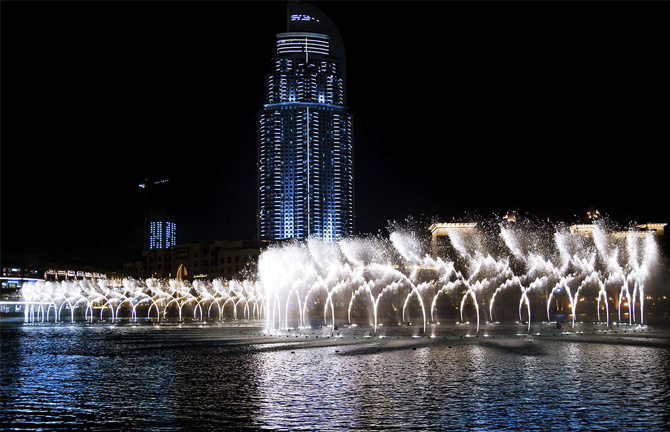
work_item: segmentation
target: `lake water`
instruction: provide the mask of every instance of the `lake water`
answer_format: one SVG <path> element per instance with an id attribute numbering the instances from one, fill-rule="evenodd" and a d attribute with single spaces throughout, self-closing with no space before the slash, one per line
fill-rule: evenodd
<path id="1" fill-rule="evenodd" d="M 117 325 L 101 324 L 24 325 L 19 323 L 1 323 L 2 430 L 176 431 L 181 430 L 363 430 L 367 431 L 448 430 L 600 430 L 653 431 L 670 429 L 670 332 L 666 327 L 624 326 L 607 330 L 601 325 L 582 324 L 573 329 L 557 330 L 550 325 L 535 324 L 529 335 L 524 325 L 484 325 L 476 338 L 473 325 L 430 325 L 424 337 L 419 337 L 419 329 L 410 327 L 382 327 L 376 336 L 370 327 L 343 328 L 333 332 L 327 328 L 265 334 L 259 326 L 222 324 Z"/>

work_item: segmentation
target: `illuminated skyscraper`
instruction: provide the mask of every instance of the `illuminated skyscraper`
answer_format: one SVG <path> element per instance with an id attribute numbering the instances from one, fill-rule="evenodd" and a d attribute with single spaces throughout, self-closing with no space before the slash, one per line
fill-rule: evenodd
<path id="1" fill-rule="evenodd" d="M 297 11 L 288 12 L 288 32 L 277 34 L 277 51 L 272 60 L 273 69 L 267 76 L 267 102 L 259 113 L 259 227 L 261 237 L 277 240 L 282 239 L 316 237 L 328 242 L 334 242 L 354 234 L 353 125 L 353 119 L 346 107 L 344 47 L 337 28 L 320 10 L 305 4 L 296 4 Z"/>
<path id="2" fill-rule="evenodd" d="M 176 244 L 176 232 L 177 226 L 173 212 L 170 204 L 172 199 L 174 199 L 173 192 L 169 180 L 151 181 L 146 181 L 138 186 L 142 189 L 145 195 L 145 245 L 149 250 L 154 249 L 172 249 Z"/>

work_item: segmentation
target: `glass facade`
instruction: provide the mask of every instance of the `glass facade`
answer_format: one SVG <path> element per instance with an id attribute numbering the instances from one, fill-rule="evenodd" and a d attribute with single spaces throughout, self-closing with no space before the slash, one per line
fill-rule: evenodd
<path id="1" fill-rule="evenodd" d="M 330 35 L 311 32 L 289 32 L 277 34 L 277 53 L 272 61 L 273 69 L 267 76 L 267 103 L 259 113 L 259 228 L 261 237 L 276 240 L 295 238 L 303 240 L 309 237 L 319 238 L 327 242 L 334 242 L 354 234 L 353 121 L 345 106 L 345 82 L 339 59 L 332 55 Z"/>

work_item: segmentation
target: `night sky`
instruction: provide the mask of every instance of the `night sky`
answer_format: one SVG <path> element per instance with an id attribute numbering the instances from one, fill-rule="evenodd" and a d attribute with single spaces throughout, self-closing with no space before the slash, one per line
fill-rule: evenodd
<path id="1" fill-rule="evenodd" d="M 356 228 L 360 234 L 384 232 L 389 220 L 426 216 L 448 221 L 472 213 L 488 218 L 510 210 L 568 222 L 582 216 L 592 204 L 616 221 L 670 222 L 667 196 L 669 69 L 667 65 L 667 27 L 659 11 L 632 12 L 615 5 L 406 2 L 311 2 L 324 11 L 340 29 L 346 47 L 348 106 L 354 117 Z M 173 201 L 179 209 L 178 241 L 251 239 L 256 235 L 256 197 L 257 112 L 265 101 L 265 79 L 275 47 L 275 34 L 286 30 L 286 2 L 88 2 L 62 3 L 2 2 L 2 251 L 38 254 L 42 260 L 120 268 L 143 244 L 143 201 L 137 185 L 145 179 L 170 179 L 178 189 Z"/>

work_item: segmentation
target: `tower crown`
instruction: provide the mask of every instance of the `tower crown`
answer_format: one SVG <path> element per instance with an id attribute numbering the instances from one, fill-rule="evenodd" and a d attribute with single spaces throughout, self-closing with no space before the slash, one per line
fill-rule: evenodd
<path id="1" fill-rule="evenodd" d="M 277 35 L 277 54 L 305 53 L 310 54 L 325 55 L 329 55 L 330 48 L 329 37 L 326 35 L 314 33 L 302 32 L 291 32 L 289 33 L 281 33 Z"/>

